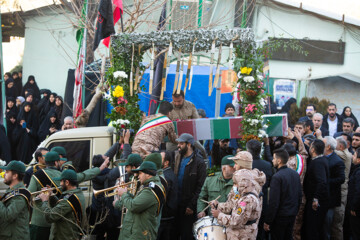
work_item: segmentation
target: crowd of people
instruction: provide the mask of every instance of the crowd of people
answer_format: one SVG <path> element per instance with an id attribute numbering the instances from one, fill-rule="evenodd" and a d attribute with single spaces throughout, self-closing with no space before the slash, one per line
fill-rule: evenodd
<path id="1" fill-rule="evenodd" d="M 242 150 L 236 139 L 223 139 L 200 142 L 187 132 L 177 136 L 172 121 L 207 117 L 203 110 L 198 111 L 192 103 L 185 100 L 184 93 L 173 94 L 173 102 L 161 101 L 157 114 L 144 117 L 140 128 L 130 145 L 130 130 L 124 131 L 119 140 L 106 153 L 93 156 L 92 168 L 78 174 L 66 157 L 66 148 L 37 149 L 34 155 L 40 166 L 26 170 L 22 161 L 11 161 L 5 168 L 5 181 L 10 187 L 0 204 L 0 213 L 3 217 L 0 221 L 0 239 L 9 239 L 15 236 L 28 236 L 32 239 L 77 239 L 88 233 L 82 228 L 85 221 L 92 226 L 92 234 L 98 239 L 183 239 L 209 239 L 211 232 L 204 229 L 207 217 L 211 217 L 210 226 L 223 229 L 217 239 L 355 239 L 360 239 L 360 134 L 356 119 L 349 108 L 344 109 L 344 117 L 337 114 L 336 104 L 332 103 L 327 107 L 328 114 L 324 116 L 316 111 L 316 105 L 307 106 L 306 115 L 299 120 L 286 136 L 266 138 L 261 142 L 255 139 L 248 141 Z M 101 192 L 93 195 L 91 205 L 86 208 L 83 193 L 77 184 L 88 180 L 92 181 L 94 189 Z M 120 155 L 121 163 L 112 169 L 108 168 L 109 160 L 116 155 Z M 226 117 L 234 116 L 235 108 L 230 102 L 225 109 Z M 31 224 L 28 226 L 29 212 L 28 207 L 32 207 Z M 29 193 L 38 196 L 30 201 Z M 12 214 L 3 214 L 11 208 Z M 127 174 L 121 174 L 124 167 Z M 217 167 L 219 171 L 209 171 Z"/>
<path id="2" fill-rule="evenodd" d="M 29 76 L 27 82 L 23 86 L 22 79 L 22 72 L 5 73 L 4 76 L 6 91 L 6 114 L 7 134 L 8 138 L 6 143 L 2 139 L 1 158 L 8 162 L 12 159 L 17 159 L 27 164 L 31 161 L 34 152 L 39 143 L 55 132 L 73 127 L 73 119 L 69 116 L 64 119 L 63 112 L 63 98 L 55 93 L 47 89 L 40 90 L 33 75 Z M 2 135 L 6 135 L 4 129 L 1 129 Z M 65 121 L 70 124 L 66 125 Z"/>

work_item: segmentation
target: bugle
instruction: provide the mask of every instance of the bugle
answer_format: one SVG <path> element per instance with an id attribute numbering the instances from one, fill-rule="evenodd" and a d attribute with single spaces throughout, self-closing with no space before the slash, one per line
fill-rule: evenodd
<path id="1" fill-rule="evenodd" d="M 129 183 L 125 183 L 118 185 L 116 185 L 112 187 L 107 188 L 100 190 L 93 190 L 93 193 L 96 198 L 99 194 L 104 193 L 105 197 L 111 197 L 117 194 L 116 193 L 116 192 L 109 193 L 109 192 L 114 190 L 119 187 L 122 188 L 126 187 L 134 183 L 132 182 L 127 182 Z M 132 190 L 133 187 L 132 187 L 127 190 Z"/>
<path id="2" fill-rule="evenodd" d="M 31 193 L 31 196 L 38 195 L 45 192 L 51 192 L 55 190 L 57 190 L 57 188 L 55 187 L 51 187 L 53 188 L 49 188 L 34 192 Z"/>

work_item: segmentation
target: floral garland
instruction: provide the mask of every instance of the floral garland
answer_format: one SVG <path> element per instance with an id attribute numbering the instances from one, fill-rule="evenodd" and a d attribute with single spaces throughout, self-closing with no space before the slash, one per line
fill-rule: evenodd
<path id="1" fill-rule="evenodd" d="M 262 58 L 257 56 L 262 56 L 254 46 L 248 49 L 244 49 L 238 46 L 235 53 L 234 70 L 238 72 L 238 79 L 237 83 L 238 91 L 240 95 L 241 107 L 240 113 L 243 118 L 241 131 L 242 139 L 241 138 L 243 144 L 252 139 L 259 140 L 264 137 L 267 137 L 266 130 L 268 124 L 263 124 L 264 119 L 262 117 L 266 103 L 265 98 L 268 96 L 265 92 L 262 74 L 263 63 Z"/>

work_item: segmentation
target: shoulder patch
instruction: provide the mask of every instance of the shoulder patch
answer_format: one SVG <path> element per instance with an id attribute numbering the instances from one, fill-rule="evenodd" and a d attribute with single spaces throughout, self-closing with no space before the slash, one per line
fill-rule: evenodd
<path id="1" fill-rule="evenodd" d="M 213 173 L 209 173 L 208 176 L 208 177 L 215 176 L 215 175 L 214 171 Z"/>
<path id="2" fill-rule="evenodd" d="M 237 213 L 239 216 L 242 212 L 242 208 L 241 207 L 237 209 Z"/>
<path id="3" fill-rule="evenodd" d="M 149 182 L 149 186 L 150 188 L 154 188 L 155 187 L 155 183 L 153 182 Z"/>
<path id="4" fill-rule="evenodd" d="M 240 198 L 240 195 L 238 194 L 236 194 L 234 198 L 236 200 Z"/>

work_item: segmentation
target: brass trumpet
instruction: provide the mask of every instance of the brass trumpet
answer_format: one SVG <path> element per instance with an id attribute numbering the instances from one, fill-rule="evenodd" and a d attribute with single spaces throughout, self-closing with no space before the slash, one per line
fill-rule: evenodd
<path id="1" fill-rule="evenodd" d="M 122 184 L 118 185 L 115 185 L 115 186 L 100 190 L 93 190 L 93 193 L 96 198 L 99 194 L 104 193 L 105 197 L 111 197 L 116 195 L 116 193 L 115 191 L 110 193 L 109 192 L 114 190 L 119 187 L 123 188 L 128 186 L 132 184 L 133 184 L 133 182 L 130 182 Z M 136 186 L 132 186 L 127 190 L 134 190 L 132 189 L 137 187 Z"/>
<path id="2" fill-rule="evenodd" d="M 47 191 L 51 192 L 58 189 L 56 188 L 58 187 L 53 187 L 51 188 L 50 188 L 34 192 L 31 193 L 31 196 L 38 195 L 45 192 L 49 192 Z"/>

